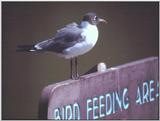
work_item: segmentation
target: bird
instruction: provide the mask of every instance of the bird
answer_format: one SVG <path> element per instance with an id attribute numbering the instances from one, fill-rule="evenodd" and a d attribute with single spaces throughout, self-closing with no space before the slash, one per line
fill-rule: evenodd
<path id="1" fill-rule="evenodd" d="M 73 79 L 79 79 L 78 68 L 78 56 L 82 55 L 88 52 L 96 45 L 98 38 L 99 32 L 97 26 L 100 23 L 107 23 L 107 21 L 106 20 L 99 17 L 96 13 L 92 12 L 87 12 L 83 17 L 80 23 L 78 24 L 75 22 L 68 24 L 62 28 L 58 30 L 54 36 L 50 38 L 36 43 L 37 44 L 25 45 L 18 45 L 17 47 L 17 51 L 24 52 L 40 52 L 45 51 L 54 52 L 57 56 L 62 57 L 65 59 L 70 59 L 70 78 Z M 75 72 L 72 71 L 75 70 Z M 73 66 L 74 64 L 74 68 Z"/>

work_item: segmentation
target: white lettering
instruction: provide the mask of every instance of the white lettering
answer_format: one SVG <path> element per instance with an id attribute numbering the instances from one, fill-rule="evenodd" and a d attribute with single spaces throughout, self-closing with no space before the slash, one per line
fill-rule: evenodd
<path id="1" fill-rule="evenodd" d="M 159 97 L 159 87 L 160 85 L 158 80 L 157 82 L 157 86 L 156 93 L 156 97 Z"/>
<path id="2" fill-rule="evenodd" d="M 87 121 L 89 118 L 89 113 L 92 109 L 89 105 L 90 102 L 91 104 L 92 100 L 91 99 L 87 99 Z"/>
<path id="3" fill-rule="evenodd" d="M 141 96 L 140 89 L 138 86 L 137 91 L 137 95 L 136 104 L 142 104 Z"/>
<path id="4" fill-rule="evenodd" d="M 113 115 L 115 112 L 115 93 L 113 91 L 112 97 L 113 95 L 112 100 L 112 102 L 111 102 L 113 105 Z"/>
<path id="5" fill-rule="evenodd" d="M 146 102 L 144 101 L 149 102 L 148 98 L 149 94 L 149 89 L 148 84 L 149 83 L 145 82 L 143 84 L 143 103 L 144 103 Z"/>
<path id="6" fill-rule="evenodd" d="M 71 105 L 67 105 L 65 109 L 65 115 L 67 116 L 65 116 L 67 120 L 71 120 L 72 118 L 72 110 Z"/>
<path id="7" fill-rule="evenodd" d="M 93 99 L 93 119 L 98 119 L 98 116 L 96 114 L 96 109 L 98 109 L 98 105 L 97 107 L 98 103 L 98 98 L 96 97 L 94 98 Z M 97 103 L 96 104 L 96 102 L 97 102 Z"/>
<path id="8" fill-rule="evenodd" d="M 128 89 L 126 88 L 124 89 L 124 91 L 123 91 L 123 96 L 122 97 L 123 97 L 123 101 L 122 101 L 123 102 L 123 107 L 124 107 L 124 109 L 127 109 L 129 107 L 129 98 L 128 97 L 126 97 L 126 95 L 128 91 Z M 125 98 L 127 102 L 125 102 Z M 125 97 L 126 97 L 126 98 Z"/>
<path id="9" fill-rule="evenodd" d="M 149 84 L 150 88 L 150 95 L 149 93 L 150 102 L 153 101 L 154 101 L 154 97 L 152 97 L 152 92 L 154 92 L 154 88 L 152 88 L 152 84 L 155 82 L 152 80 L 150 82 L 150 86 Z"/>
<path id="10" fill-rule="evenodd" d="M 73 108 L 73 119 L 76 120 L 80 120 L 80 108 L 78 104 L 79 103 L 74 103 Z M 77 116 L 77 117 L 76 118 L 76 116 Z"/>
<path id="11" fill-rule="evenodd" d="M 67 105 L 61 108 L 61 111 L 60 108 L 58 108 L 54 109 L 54 119 L 64 120 L 79 119 L 80 119 L 80 108 L 78 104 L 79 103 L 75 103 L 72 105 Z"/>
<path id="12" fill-rule="evenodd" d="M 102 99 L 104 99 L 104 96 L 102 94 L 99 98 L 99 110 L 100 118 L 104 117 L 105 115 L 106 114 L 102 113 L 102 109 L 105 105 L 102 103 Z"/>
<path id="13" fill-rule="evenodd" d="M 58 112 L 60 112 L 58 108 L 54 110 L 54 117 L 56 120 L 60 120 L 61 118 L 60 117 L 60 113 Z"/>
<path id="14" fill-rule="evenodd" d="M 117 93 L 116 91 L 115 95 L 116 93 L 116 100 L 118 103 L 120 109 L 122 112 L 122 104 L 121 106 L 122 103 L 120 98 Z"/>
<path id="15" fill-rule="evenodd" d="M 110 115 L 112 111 L 112 101 L 111 96 L 108 92 L 108 94 L 106 94 L 106 115 Z M 108 99 L 109 97 L 109 101 L 108 103 Z M 108 105 L 109 103 L 109 107 Z"/>

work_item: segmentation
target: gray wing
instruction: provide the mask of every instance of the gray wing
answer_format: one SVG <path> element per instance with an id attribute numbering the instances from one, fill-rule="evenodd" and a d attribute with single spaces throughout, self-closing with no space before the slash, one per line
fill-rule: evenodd
<path id="1" fill-rule="evenodd" d="M 41 42 L 36 44 L 35 46 L 36 48 L 40 48 L 42 50 L 55 51 L 53 52 L 62 53 L 63 51 L 63 50 L 74 45 L 79 42 L 83 41 L 84 40 L 81 35 L 82 31 L 79 26 L 75 23 L 72 23 L 65 26 L 65 27 L 57 31 L 56 35 L 52 38 Z"/>

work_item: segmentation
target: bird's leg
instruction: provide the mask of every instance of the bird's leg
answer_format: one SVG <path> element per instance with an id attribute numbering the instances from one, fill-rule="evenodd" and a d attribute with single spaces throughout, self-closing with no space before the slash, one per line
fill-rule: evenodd
<path id="1" fill-rule="evenodd" d="M 73 75 L 73 58 L 71 58 L 70 63 L 70 78 L 73 79 L 74 78 Z"/>
<path id="2" fill-rule="evenodd" d="M 70 77 L 72 79 L 79 79 L 78 68 L 78 61 L 76 56 L 75 58 L 71 58 L 70 63 L 70 70 L 71 68 Z"/>
<path id="3" fill-rule="evenodd" d="M 75 76 L 77 80 L 79 78 L 78 69 L 78 59 L 79 58 L 75 57 L 75 67 L 76 75 Z"/>

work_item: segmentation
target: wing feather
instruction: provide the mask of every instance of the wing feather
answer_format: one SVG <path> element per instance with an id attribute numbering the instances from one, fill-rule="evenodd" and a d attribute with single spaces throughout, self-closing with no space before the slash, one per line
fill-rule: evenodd
<path id="1" fill-rule="evenodd" d="M 78 25 L 79 24 L 73 23 L 66 25 L 65 27 L 58 30 L 57 31 L 56 35 L 52 38 L 41 42 L 36 44 L 35 46 L 38 48 L 41 48 L 43 50 L 54 51 L 58 53 L 62 53 L 64 49 L 65 49 L 74 45 L 78 42 L 84 41 L 83 40 L 83 39 L 81 35 L 82 31 Z"/>

